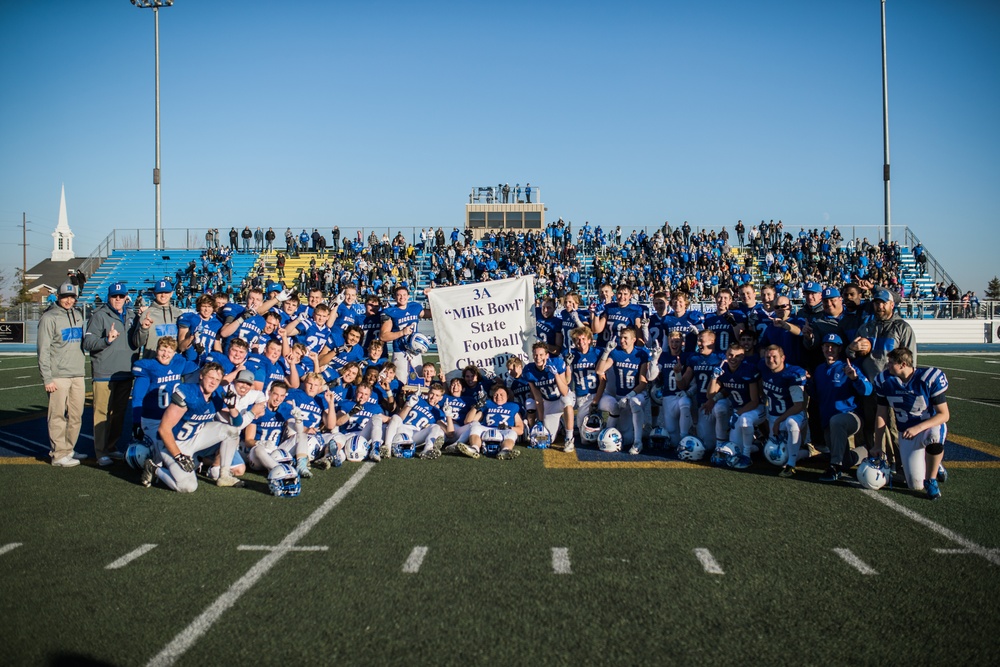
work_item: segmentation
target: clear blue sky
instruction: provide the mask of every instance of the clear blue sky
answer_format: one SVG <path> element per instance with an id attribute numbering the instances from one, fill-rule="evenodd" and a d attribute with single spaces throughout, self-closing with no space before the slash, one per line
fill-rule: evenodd
<path id="1" fill-rule="evenodd" d="M 500 182 L 539 184 L 551 218 L 622 227 L 679 223 L 729 229 L 738 220 L 782 219 L 788 228 L 869 225 L 870 238 L 883 223 L 880 5 L 879 0 L 660 2 L 301 2 L 179 0 L 160 12 L 161 65 L 162 213 L 164 227 L 351 227 L 461 226 L 470 187 Z M 153 228 L 153 15 L 122 0 L 91 2 L 25 0 L 0 3 L 0 258 L 10 277 L 21 261 L 21 211 L 29 215 L 29 265 L 49 256 L 63 182 L 78 255 L 88 255 L 112 228 Z M 981 291 L 999 270 L 1000 150 L 1000 4 L 989 0 L 889 0 L 887 6 L 893 224 L 910 226 L 963 288 Z"/>

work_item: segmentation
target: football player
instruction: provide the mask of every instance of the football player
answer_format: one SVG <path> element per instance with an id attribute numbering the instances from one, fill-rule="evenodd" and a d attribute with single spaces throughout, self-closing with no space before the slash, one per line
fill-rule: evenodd
<path id="1" fill-rule="evenodd" d="M 549 345 L 540 341 L 531 346 L 534 363 L 527 366 L 524 371 L 524 378 L 530 388 L 540 418 L 551 439 L 555 440 L 561 418 L 566 432 L 565 441 L 567 447 L 572 451 L 574 444 L 574 423 L 573 408 L 574 398 L 570 395 L 566 375 L 566 365 L 560 357 L 549 358 Z"/>
<path id="2" fill-rule="evenodd" d="M 670 331 L 667 336 L 667 349 L 663 351 L 658 360 L 659 371 L 658 381 L 662 389 L 662 402 L 660 414 L 660 424 L 667 431 L 670 443 L 675 446 L 679 443 L 681 438 L 689 434 L 693 423 L 691 399 L 687 392 L 682 389 L 681 384 L 687 363 L 687 353 L 683 350 L 684 334 L 679 331 Z"/>
<path id="3" fill-rule="evenodd" d="M 637 337 L 645 312 L 639 305 L 632 303 L 632 289 L 625 283 L 619 285 L 616 291 L 616 302 L 606 304 L 602 312 L 598 312 L 594 318 L 593 332 L 600 335 L 600 341 L 606 345 L 611 341 L 619 339 L 624 328 L 633 327 Z"/>
<path id="4" fill-rule="evenodd" d="M 556 305 L 555 298 L 547 297 L 542 300 L 540 305 L 536 310 L 536 336 L 538 340 L 547 344 L 553 350 L 562 350 L 563 343 L 562 320 L 555 316 Z"/>
<path id="5" fill-rule="evenodd" d="M 177 343 L 171 335 L 158 338 L 155 358 L 138 360 L 133 364 L 132 371 L 133 376 L 132 405 L 133 441 L 140 442 L 146 438 L 153 443 L 157 438 L 157 431 L 165 410 L 170 403 L 174 388 L 182 382 L 194 380 L 199 368 L 197 364 L 176 353 Z"/>
<path id="6" fill-rule="evenodd" d="M 716 308 L 715 312 L 706 316 L 704 320 L 704 327 L 716 333 L 715 341 L 716 347 L 720 351 L 729 349 L 729 344 L 738 340 L 738 334 L 745 325 L 746 317 L 743 313 L 729 310 L 733 300 L 732 291 L 728 288 L 721 288 L 715 296 Z"/>
<path id="7" fill-rule="evenodd" d="M 296 469 L 302 478 L 312 477 L 308 468 L 311 460 L 316 457 L 310 442 L 310 436 L 321 434 L 321 430 L 333 431 L 336 425 L 335 396 L 328 388 L 322 376 L 314 372 L 308 372 L 302 377 L 303 389 L 294 388 L 289 391 L 285 402 L 279 409 L 286 421 L 286 439 L 280 445 L 296 458 Z"/>
<path id="8" fill-rule="evenodd" d="M 286 417 L 279 409 L 285 402 L 288 391 L 288 385 L 280 379 L 271 383 L 263 411 L 244 430 L 243 450 L 250 467 L 268 472 L 279 464 L 269 454 L 278 447 L 286 431 Z"/>
<path id="9" fill-rule="evenodd" d="M 782 478 L 794 476 L 805 424 L 805 394 L 806 372 L 802 368 L 787 364 L 782 348 L 776 345 L 771 345 L 764 350 L 764 358 L 765 368 L 762 372 L 762 390 L 768 406 L 767 416 L 770 436 L 777 438 L 782 431 L 786 432 L 788 459 L 779 474 Z"/>
<path id="10" fill-rule="evenodd" d="M 158 429 L 159 436 L 144 467 L 141 479 L 142 486 L 151 486 L 154 475 L 173 491 L 189 493 L 197 489 L 194 458 L 197 453 L 221 443 L 220 454 L 223 463 L 216 484 L 221 487 L 243 487 L 243 482 L 231 475 L 229 469 L 238 445 L 239 433 L 246 415 L 236 408 L 235 394 L 226 399 L 218 390 L 223 376 L 222 367 L 210 361 L 201 367 L 198 383 L 182 383 L 176 386 Z"/>
<path id="11" fill-rule="evenodd" d="M 392 360 L 396 367 L 396 375 L 404 381 L 408 380 L 411 367 L 420 368 L 423 364 L 421 355 L 410 355 L 407 346 L 409 336 L 417 331 L 417 324 L 421 318 L 431 318 L 431 312 L 417 303 L 409 303 L 410 294 L 407 287 L 401 284 L 394 287 L 393 294 L 396 305 L 383 310 L 380 337 L 385 344 L 392 343 Z"/>
<path id="12" fill-rule="evenodd" d="M 572 334 L 573 330 L 583 326 L 589 326 L 591 322 L 591 314 L 589 310 L 581 309 L 582 299 L 580 295 L 574 292 L 567 295 L 564 300 L 564 307 L 559 316 L 561 323 L 562 338 L 564 351 L 568 352 L 573 350 L 575 340 Z"/>
<path id="13" fill-rule="evenodd" d="M 570 353 L 566 376 L 567 382 L 572 382 L 575 396 L 575 425 L 577 429 L 581 429 L 584 421 L 592 409 L 600 381 L 599 377 L 596 372 L 596 366 L 599 359 L 597 348 L 593 347 L 593 334 L 589 327 L 584 326 L 573 329 L 570 333 L 575 349 Z"/>
<path id="14" fill-rule="evenodd" d="M 706 329 L 698 333 L 698 351 L 687 356 L 684 373 L 678 385 L 683 390 L 687 390 L 692 399 L 692 410 L 698 410 L 696 427 L 699 438 L 704 445 L 706 452 L 710 454 L 716 446 L 716 429 L 712 410 L 715 404 L 708 401 L 709 386 L 717 371 L 725 362 L 725 354 L 716 350 L 715 344 L 716 334 L 712 329 Z M 681 437 L 687 434 L 682 432 Z"/>
<path id="15" fill-rule="evenodd" d="M 368 441 L 370 447 L 368 456 L 372 461 L 379 462 L 383 454 L 389 455 L 388 449 L 383 451 L 383 435 L 384 425 L 389 419 L 373 395 L 372 385 L 363 383 L 357 387 L 354 401 L 347 401 L 340 403 L 336 422 L 340 432 L 334 436 L 330 444 L 332 454 L 334 466 L 340 466 L 346 459 L 344 447 L 351 436 L 360 435 Z"/>
<path id="16" fill-rule="evenodd" d="M 178 352 L 182 352 L 189 361 L 197 361 L 206 353 L 214 350 L 221 352 L 221 340 L 217 337 L 223 323 L 215 316 L 213 296 L 203 295 L 196 300 L 196 312 L 184 313 L 178 319 Z"/>
<path id="17" fill-rule="evenodd" d="M 431 385 L 425 399 L 418 393 L 410 394 L 401 410 L 390 418 L 385 428 L 385 442 L 391 445 L 398 433 L 408 433 L 413 443 L 424 444 L 419 456 L 424 459 L 435 459 L 439 457 L 445 440 L 445 432 L 454 431 L 454 425 L 451 421 L 450 413 L 442 410 L 441 401 L 444 395 L 444 386 L 440 383 L 436 382 Z"/>
<path id="18" fill-rule="evenodd" d="M 494 384 L 490 391 L 490 398 L 481 397 L 467 414 L 466 421 L 470 426 L 467 443 L 461 439 L 444 449 L 444 453 L 458 453 L 473 458 L 479 458 L 484 437 L 492 437 L 501 439 L 500 450 L 496 457 L 501 460 L 510 460 L 517 457 L 520 453 L 514 448 L 516 440 L 524 433 L 524 425 L 519 413 L 519 405 L 508 401 L 507 388 L 502 384 Z"/>
<path id="19" fill-rule="evenodd" d="M 618 418 L 624 410 L 631 417 L 632 431 L 632 443 L 629 453 L 634 455 L 641 453 L 644 425 L 643 420 L 645 413 L 643 406 L 648 398 L 647 390 L 647 372 L 650 355 L 647 349 L 635 346 L 639 334 L 634 326 L 627 326 L 621 330 L 621 335 L 617 345 L 614 339 L 607 343 L 605 350 L 596 367 L 595 372 L 606 377 L 611 370 L 614 388 L 611 395 L 602 395 L 598 407 L 609 414 L 607 422 L 609 428 L 616 426 Z"/>
<path id="20" fill-rule="evenodd" d="M 899 444 L 901 459 L 909 488 L 915 490 L 925 490 L 930 501 L 941 498 L 940 483 L 947 475 L 942 466 L 947 429 L 946 425 L 950 417 L 946 396 L 948 381 L 943 371 L 934 367 L 914 368 L 912 351 L 903 346 L 888 353 L 886 369 L 879 374 L 873 384 L 878 403 L 876 423 L 876 443 L 882 442 L 890 411 L 894 412 L 899 432 Z M 873 447 L 872 455 L 878 457 L 883 452 Z"/>
<path id="21" fill-rule="evenodd" d="M 765 407 L 760 401 L 759 390 L 760 370 L 755 360 L 747 358 L 745 349 L 739 343 L 732 343 L 726 353 L 726 363 L 720 368 L 717 376 L 710 382 L 709 398 L 717 397 L 713 412 L 716 419 L 717 439 L 723 441 L 729 441 L 738 446 L 737 453 L 748 458 L 752 455 L 755 427 L 765 421 Z"/>

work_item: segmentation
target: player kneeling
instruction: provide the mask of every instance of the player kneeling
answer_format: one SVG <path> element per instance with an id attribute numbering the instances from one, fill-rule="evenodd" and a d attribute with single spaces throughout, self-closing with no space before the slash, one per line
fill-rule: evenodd
<path id="1" fill-rule="evenodd" d="M 950 413 L 946 398 L 948 381 L 943 371 L 934 367 L 914 368 L 912 351 L 904 347 L 889 352 L 887 368 L 878 375 L 873 383 L 878 403 L 875 440 L 872 456 L 879 458 L 890 409 L 894 411 L 899 431 L 899 447 L 908 486 L 914 490 L 925 490 L 930 501 L 941 498 L 939 486 L 945 475 L 942 463 Z"/>
<path id="2" fill-rule="evenodd" d="M 426 399 L 418 393 L 412 394 L 398 413 L 390 418 L 385 430 L 385 443 L 397 444 L 397 435 L 404 434 L 414 443 L 423 443 L 423 448 L 418 457 L 425 459 L 435 459 L 439 457 L 445 440 L 445 433 L 454 430 L 450 415 L 442 409 L 441 402 L 444 395 L 444 385 L 438 382 L 431 382 Z"/>

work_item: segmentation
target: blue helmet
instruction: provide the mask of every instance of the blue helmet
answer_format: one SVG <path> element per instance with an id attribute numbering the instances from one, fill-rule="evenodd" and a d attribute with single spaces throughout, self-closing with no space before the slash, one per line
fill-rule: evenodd
<path id="1" fill-rule="evenodd" d="M 410 353 L 414 355 L 421 355 L 427 352 L 430 347 L 430 339 L 426 336 L 417 332 L 411 334 L 407 342 L 407 348 Z"/>

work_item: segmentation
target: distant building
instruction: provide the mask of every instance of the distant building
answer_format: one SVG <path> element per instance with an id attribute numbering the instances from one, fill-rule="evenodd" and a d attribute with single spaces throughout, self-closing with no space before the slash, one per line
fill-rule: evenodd
<path id="1" fill-rule="evenodd" d="M 50 257 L 28 269 L 25 276 L 31 302 L 45 302 L 49 295 L 56 292 L 61 284 L 74 275 L 83 262 L 76 257 L 73 247 L 74 234 L 69 227 L 64 186 L 63 184 L 61 195 L 57 226 L 52 234 L 53 246 Z M 74 276 L 73 282 L 77 282 Z"/>

